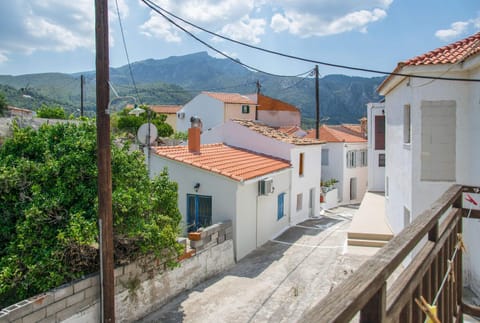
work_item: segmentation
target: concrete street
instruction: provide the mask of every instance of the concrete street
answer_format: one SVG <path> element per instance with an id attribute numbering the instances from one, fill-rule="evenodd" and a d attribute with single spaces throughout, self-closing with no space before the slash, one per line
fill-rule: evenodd
<path id="1" fill-rule="evenodd" d="M 213 278 L 178 296 L 139 322 L 293 322 L 299 319 L 303 312 L 323 297 L 378 249 L 372 248 L 346 247 L 347 229 L 356 210 L 356 206 L 351 207 L 339 207 L 317 219 L 311 219 L 289 229 L 277 238 L 259 248 L 237 263 L 234 267 L 218 276 Z"/>

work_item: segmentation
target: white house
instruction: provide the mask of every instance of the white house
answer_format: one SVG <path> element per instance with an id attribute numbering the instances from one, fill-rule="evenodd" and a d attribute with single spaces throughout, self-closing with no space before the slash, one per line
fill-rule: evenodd
<path id="1" fill-rule="evenodd" d="M 381 103 L 370 103 L 367 105 L 368 135 L 368 191 L 375 192 L 385 192 L 385 166 L 386 162 L 385 145 L 385 105 L 382 101 Z"/>
<path id="2" fill-rule="evenodd" d="M 203 132 L 202 141 L 211 143 L 220 142 L 236 147 L 242 148 L 290 161 L 292 167 L 290 183 L 291 186 L 287 195 L 289 209 L 289 223 L 294 225 L 312 216 L 318 215 L 320 210 L 319 206 L 321 170 L 319 166 L 321 161 L 321 152 L 323 141 L 307 138 L 300 138 L 264 124 L 249 120 L 232 120 L 209 131 Z"/>
<path id="3" fill-rule="evenodd" d="M 341 126 L 336 126 L 322 125 L 319 130 L 319 138 L 327 143 L 322 148 L 322 155 L 321 162 L 317 166 L 321 169 L 321 178 L 323 182 L 335 179 L 339 182 L 335 185 L 338 190 L 338 200 L 340 204 L 346 204 L 359 203 L 362 199 L 365 193 L 367 186 L 367 140 L 362 136 L 357 135 L 348 128 Z M 307 138 L 315 138 L 317 130 L 313 129 L 308 132 Z"/>
<path id="4" fill-rule="evenodd" d="M 162 114 L 166 116 L 166 118 L 165 123 L 169 124 L 173 129 L 175 131 L 177 131 L 177 112 L 181 110 L 183 106 L 179 105 L 151 105 L 150 108 L 152 111 L 158 114 Z"/>
<path id="5" fill-rule="evenodd" d="M 256 102 L 252 100 L 248 97 L 237 93 L 202 92 L 187 103 L 177 113 L 176 130 L 184 133 L 190 126 L 190 117 L 196 116 L 201 118 L 203 125 L 203 129 L 209 129 L 218 126 L 231 119 L 255 119 L 256 113 Z"/>
<path id="6" fill-rule="evenodd" d="M 153 177 L 167 167 L 170 179 L 178 183 L 178 205 L 185 225 L 184 233 L 225 220 L 232 220 L 233 226 L 233 237 L 235 248 L 235 258 L 239 260 L 253 250 L 284 231 L 289 226 L 290 210 L 290 195 L 291 169 L 289 161 L 226 145 L 222 143 L 200 145 L 199 138 L 193 148 L 191 139 L 188 146 L 161 146 L 152 148 L 151 163 L 151 172 Z"/>
<path id="7" fill-rule="evenodd" d="M 386 136 L 386 157 L 385 180 L 386 212 L 396 234 L 416 216 L 426 209 L 450 186 L 455 183 L 480 187 L 480 146 L 478 142 L 480 135 L 480 82 L 475 82 L 420 78 L 397 75 L 391 75 L 379 86 L 379 93 L 385 96 Z M 401 74 L 463 79 L 480 79 L 480 32 L 467 38 L 400 63 L 394 71 Z M 470 252 L 466 256 L 467 282 L 480 296 L 480 252 Z M 478 235 L 480 224 L 478 220 L 464 220 L 465 237 L 467 245 L 478 246 L 480 242 Z"/>

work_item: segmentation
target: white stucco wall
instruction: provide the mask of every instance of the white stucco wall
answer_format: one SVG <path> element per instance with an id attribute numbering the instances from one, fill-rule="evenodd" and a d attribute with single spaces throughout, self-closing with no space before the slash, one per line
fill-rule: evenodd
<path id="1" fill-rule="evenodd" d="M 295 145 L 290 144 L 271 138 L 265 136 L 238 124 L 232 121 L 229 121 L 222 125 L 214 128 L 209 131 L 204 131 L 201 138 L 202 143 L 217 143 L 222 142 L 228 145 L 241 148 L 280 158 L 287 160 L 291 160 L 290 151 Z"/>
<path id="2" fill-rule="evenodd" d="M 292 126 L 300 126 L 301 122 L 301 116 L 299 112 L 289 111 L 282 111 L 262 110 L 258 110 L 257 115 L 257 120 L 263 122 L 268 125 L 275 127 Z"/>
<path id="3" fill-rule="evenodd" d="M 345 165 L 346 164 L 345 159 L 344 152 L 343 143 L 326 143 L 322 148 L 322 150 L 328 150 L 328 165 L 321 165 L 321 177 L 322 181 L 327 181 L 331 179 L 335 179 L 339 181 L 334 185 L 337 189 L 337 202 L 343 202 L 343 181 Z"/>
<path id="4" fill-rule="evenodd" d="M 176 124 L 177 131 L 183 132 L 187 131 L 191 124 L 189 119 L 193 116 L 199 116 L 203 122 L 203 131 L 221 124 L 224 122 L 224 103 L 205 94 L 200 94 L 184 105 L 182 109 L 176 113 L 185 113 L 185 117 L 182 119 L 178 118 Z"/>
<path id="5" fill-rule="evenodd" d="M 288 192 L 290 185 L 290 177 L 291 169 L 262 177 L 263 179 L 267 177 L 273 179 L 274 193 L 267 195 L 258 196 L 258 179 L 241 184 L 237 192 L 237 203 L 236 207 L 237 213 L 237 236 L 239 240 L 238 245 L 237 257 L 240 259 L 254 249 L 259 247 L 285 230 L 289 225 L 289 211 Z M 277 199 L 279 193 L 287 193 L 285 200 L 285 206 L 286 216 L 279 220 L 277 218 Z"/>
<path id="6" fill-rule="evenodd" d="M 225 113 L 223 122 L 225 122 L 231 119 L 238 119 L 253 120 L 255 119 L 256 111 L 256 105 L 254 104 L 245 104 L 249 106 L 249 112 L 247 113 L 243 113 L 242 111 L 242 107 L 244 104 L 232 103 L 226 103 L 225 106 Z"/>
<path id="7" fill-rule="evenodd" d="M 375 116 L 383 114 L 385 109 L 385 103 L 369 103 L 367 107 L 368 131 L 368 190 L 374 192 L 385 192 L 385 167 L 379 167 L 378 164 L 380 154 L 385 154 L 385 150 L 375 150 Z"/>
<path id="8" fill-rule="evenodd" d="M 320 191 L 321 167 L 317 166 L 321 164 L 321 153 L 322 145 L 299 145 L 292 149 L 291 150 L 291 157 L 292 171 L 290 203 L 291 203 L 291 225 L 296 224 L 307 219 L 311 215 L 318 216 L 320 209 Z M 304 171 L 303 176 L 299 175 L 299 157 L 300 153 L 304 153 Z M 297 210 L 297 197 L 299 193 L 303 195 L 301 208 Z M 314 190 L 313 199 L 313 207 L 311 211 L 309 207 L 310 191 L 312 189 Z"/>
<path id="9" fill-rule="evenodd" d="M 353 168 L 346 168 L 346 155 L 348 151 L 353 150 L 367 150 L 367 143 L 365 142 L 363 143 L 345 143 L 343 146 L 344 152 L 343 150 L 344 161 L 343 165 L 344 171 L 342 181 L 343 181 L 342 190 L 343 197 L 342 198 L 342 204 L 347 204 L 360 203 L 367 189 L 368 170 L 368 166 L 359 167 L 358 162 L 359 156 L 357 156 L 357 166 Z M 357 193 L 356 195 L 356 199 L 350 199 L 350 181 L 352 178 L 356 178 L 357 185 L 356 188 Z"/>
<path id="10" fill-rule="evenodd" d="M 386 95 L 386 136 L 387 140 L 386 149 L 387 160 L 386 173 L 388 180 L 388 197 L 386 201 L 386 211 L 393 229 L 397 234 L 403 227 L 404 206 L 410 210 L 413 218 L 429 207 L 453 182 L 420 181 L 421 163 L 421 116 L 420 107 L 423 100 L 437 101 L 442 100 L 453 100 L 456 104 L 456 183 L 480 186 L 480 168 L 478 164 L 480 157 L 480 151 L 478 141 L 480 137 L 479 123 L 480 117 L 480 85 L 476 82 L 431 81 L 418 79 L 403 80 L 403 82 Z M 441 76 L 469 78 L 480 78 L 480 57 L 477 56 L 474 60 L 456 68 L 446 75 Z M 467 255 L 471 259 L 466 265 L 467 276 L 470 281 L 465 281 L 475 290 L 480 292 L 480 257 L 476 255 Z M 411 108 L 412 134 L 412 145 L 403 144 L 403 104 L 410 104 Z M 478 235 L 480 231 L 480 221 L 470 220 L 469 224 L 465 226 L 465 238 L 468 245 L 478 245 L 480 241 Z M 455 72 L 460 68 L 467 68 L 476 63 L 475 72 Z"/>

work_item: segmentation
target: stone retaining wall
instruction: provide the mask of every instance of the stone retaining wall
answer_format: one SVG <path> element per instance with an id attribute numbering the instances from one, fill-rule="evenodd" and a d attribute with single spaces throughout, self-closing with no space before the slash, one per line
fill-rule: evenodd
<path id="1" fill-rule="evenodd" d="M 231 238 L 232 224 L 228 222 L 216 224 L 204 229 L 199 235 L 200 239 L 191 242 L 193 248 L 185 251 L 181 259 L 179 267 L 172 270 L 163 270 L 164 266 L 158 262 L 144 263 L 136 262 L 115 269 L 115 290 L 116 318 L 117 322 L 128 322 L 138 319 L 159 308 L 176 295 L 233 266 L 234 262 L 233 242 Z M 44 322 L 100 322 L 100 284 L 98 274 L 60 287 L 56 289 L 20 302 L 0 310 L 0 322 L 16 322 L 21 323 Z"/>

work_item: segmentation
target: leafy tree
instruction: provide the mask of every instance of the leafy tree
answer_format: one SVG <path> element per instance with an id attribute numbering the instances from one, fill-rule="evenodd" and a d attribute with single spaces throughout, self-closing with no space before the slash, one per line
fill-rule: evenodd
<path id="1" fill-rule="evenodd" d="M 117 125 L 118 129 L 129 132 L 135 134 L 138 130 L 141 125 L 148 122 L 148 114 L 151 114 L 150 122 L 156 126 L 158 131 L 158 136 L 163 137 L 168 137 L 172 135 L 174 131 L 170 125 L 165 122 L 167 117 L 162 114 L 158 114 L 152 111 L 148 106 L 142 105 L 141 108 L 145 110 L 145 112 L 137 116 L 128 113 L 133 109 L 129 108 L 126 108 L 119 113 L 118 114 L 118 118 Z"/>
<path id="2" fill-rule="evenodd" d="M 6 112 L 7 108 L 7 103 L 5 97 L 3 93 L 0 93 L 0 116 L 4 116 Z"/>
<path id="3" fill-rule="evenodd" d="M 62 107 L 58 106 L 48 106 L 44 104 L 42 104 L 42 105 L 37 111 L 37 115 L 39 118 L 60 119 L 67 119 L 67 116 L 65 111 Z"/>
<path id="4" fill-rule="evenodd" d="M 0 265 L 0 308 L 98 270 L 99 252 L 98 253 L 96 138 L 95 125 L 90 121 L 78 125 L 70 124 L 42 125 L 39 130 L 14 128 L 14 135 L 0 147 Z M 175 265 L 179 249 L 177 238 L 181 216 L 177 207 L 177 184 L 169 181 L 166 171 L 153 179 L 149 178 L 145 167 L 143 154 L 139 152 L 130 153 L 127 147 L 112 146 L 112 203 L 114 219 L 115 263 L 120 264 L 145 255 L 161 258 L 169 265 Z"/>

